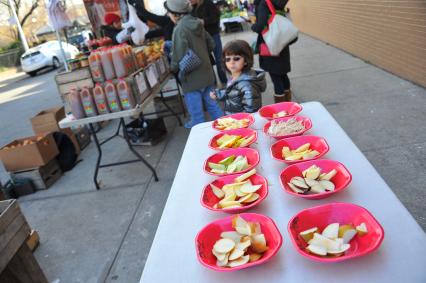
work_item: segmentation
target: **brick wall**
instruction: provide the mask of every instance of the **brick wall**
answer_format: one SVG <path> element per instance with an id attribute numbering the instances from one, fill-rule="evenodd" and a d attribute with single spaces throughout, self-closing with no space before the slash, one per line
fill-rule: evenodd
<path id="1" fill-rule="evenodd" d="M 290 0 L 288 5 L 292 19 L 301 31 L 331 44 L 401 77 L 426 87 L 426 0 Z"/>

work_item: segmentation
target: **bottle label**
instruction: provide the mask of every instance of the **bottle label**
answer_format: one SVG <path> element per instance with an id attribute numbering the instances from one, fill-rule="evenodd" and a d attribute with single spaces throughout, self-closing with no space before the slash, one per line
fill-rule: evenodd
<path id="1" fill-rule="evenodd" d="M 116 100 L 110 102 L 110 106 L 111 110 L 115 110 L 118 109 L 118 105 Z"/>
<path id="2" fill-rule="evenodd" d="M 130 104 L 128 98 L 126 97 L 122 98 L 121 99 L 121 103 L 123 107 L 123 108 L 128 109 L 126 108 L 130 108 Z"/>

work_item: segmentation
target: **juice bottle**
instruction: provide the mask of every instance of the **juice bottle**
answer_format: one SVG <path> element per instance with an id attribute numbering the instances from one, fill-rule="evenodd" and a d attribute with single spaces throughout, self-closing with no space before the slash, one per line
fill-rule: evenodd
<path id="1" fill-rule="evenodd" d="M 111 112 L 116 112 L 121 111 L 120 101 L 118 95 L 117 96 L 117 91 L 115 85 L 111 82 L 113 81 L 107 81 L 107 82 L 105 85 L 105 93 L 109 108 L 110 108 Z"/>
<path id="2" fill-rule="evenodd" d="M 128 72 L 132 73 L 135 72 L 137 68 L 136 67 L 136 59 L 134 54 L 133 49 L 130 45 L 125 45 L 125 48 L 128 60 L 129 69 L 130 71 Z"/>
<path id="3" fill-rule="evenodd" d="M 108 80 L 114 79 L 116 75 L 115 74 L 114 67 L 112 59 L 111 48 L 108 48 L 101 51 L 100 56 L 104 73 L 105 79 Z"/>
<path id="4" fill-rule="evenodd" d="M 126 65 L 125 51 L 122 46 L 116 46 L 118 47 L 114 47 L 111 51 L 112 58 L 115 71 L 117 77 L 124 77 L 128 75 L 130 73 Z"/>
<path id="5" fill-rule="evenodd" d="M 117 85 L 117 90 L 118 94 L 123 110 L 127 110 L 132 109 L 136 106 L 135 100 L 128 84 L 125 80 L 121 79 L 120 79 Z"/>
<path id="6" fill-rule="evenodd" d="M 77 89 L 72 89 L 69 94 L 69 96 L 68 96 L 71 109 L 73 114 L 76 119 L 80 119 L 85 117 L 86 116 L 84 111 L 80 96 L 80 95 Z"/>
<path id="7" fill-rule="evenodd" d="M 103 89 L 101 85 L 97 83 L 93 91 L 93 97 L 99 114 L 105 114 L 110 113 L 110 111 L 108 107 L 106 97 Z"/>
<path id="8" fill-rule="evenodd" d="M 92 77 L 95 82 L 102 82 L 105 80 L 101 62 L 101 58 L 99 52 L 92 52 L 89 57 L 89 66 L 91 71 Z"/>
<path id="9" fill-rule="evenodd" d="M 84 111 L 87 117 L 92 117 L 97 115 L 98 114 L 97 112 L 96 105 L 93 98 L 92 94 L 89 88 L 86 87 L 82 89 L 80 93 L 80 96 Z"/>

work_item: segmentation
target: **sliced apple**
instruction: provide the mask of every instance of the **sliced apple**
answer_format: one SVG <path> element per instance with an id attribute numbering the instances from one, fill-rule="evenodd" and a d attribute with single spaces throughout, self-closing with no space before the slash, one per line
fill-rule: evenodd
<path id="1" fill-rule="evenodd" d="M 308 152 L 304 154 L 303 153 L 302 159 L 305 160 L 314 158 L 320 154 L 318 151 L 314 150 Z"/>
<path id="2" fill-rule="evenodd" d="M 287 183 L 292 190 L 297 193 L 304 194 L 305 192 L 304 190 L 300 189 L 291 183 Z"/>
<path id="3" fill-rule="evenodd" d="M 243 256 L 244 255 L 244 251 L 236 248 L 230 253 L 228 260 L 233 261 L 231 260 L 235 260 Z"/>
<path id="4" fill-rule="evenodd" d="M 333 240 L 337 238 L 338 237 L 339 229 L 339 223 L 330 223 L 322 232 L 322 234 L 323 236 Z"/>
<path id="5" fill-rule="evenodd" d="M 326 192 L 326 190 L 320 185 L 322 184 L 318 184 L 313 186 L 310 188 L 310 190 L 312 193 L 317 193 L 317 194 Z"/>
<path id="6" fill-rule="evenodd" d="M 241 182 L 247 179 L 255 174 L 256 174 L 256 169 L 253 169 L 235 178 L 236 183 L 237 182 Z"/>
<path id="7" fill-rule="evenodd" d="M 313 165 L 307 169 L 306 174 L 304 177 L 311 179 L 315 179 L 314 180 L 318 178 L 321 172 L 321 170 L 318 166 L 314 165 Z"/>
<path id="8" fill-rule="evenodd" d="M 349 244 L 343 244 L 339 249 L 335 250 L 327 250 L 327 253 L 333 255 L 341 255 L 349 249 L 351 245 Z"/>
<path id="9" fill-rule="evenodd" d="M 334 169 L 329 172 L 323 175 L 324 174 L 321 174 L 320 179 L 321 180 L 326 180 L 328 181 L 332 179 L 337 173 L 338 172 Z"/>
<path id="10" fill-rule="evenodd" d="M 253 253 L 249 254 L 249 262 L 253 262 L 259 260 L 262 256 L 262 254 L 258 253 Z"/>
<path id="11" fill-rule="evenodd" d="M 319 228 L 315 227 L 301 232 L 298 234 L 307 242 L 308 242 L 313 238 L 314 234 L 315 233 L 319 230 L 317 229 Z"/>
<path id="12" fill-rule="evenodd" d="M 292 153 L 289 147 L 283 147 L 282 150 L 282 155 L 284 159 L 285 159 L 291 156 L 292 154 Z"/>
<path id="13" fill-rule="evenodd" d="M 215 256 L 217 259 L 218 260 L 223 262 L 224 260 L 225 262 L 225 257 L 226 259 L 229 255 L 229 253 L 220 253 L 216 251 L 213 248 L 212 252 Z"/>
<path id="14" fill-rule="evenodd" d="M 242 205 L 237 201 L 222 201 L 224 202 L 219 202 L 220 207 L 226 209 L 226 208 L 235 207 L 241 207 Z"/>
<path id="15" fill-rule="evenodd" d="M 337 241 L 332 240 L 318 233 L 314 233 L 314 236 L 308 243 L 313 245 L 322 246 L 326 248 L 328 250 L 337 250 L 341 246 L 339 242 Z"/>
<path id="16" fill-rule="evenodd" d="M 307 178 L 305 178 L 305 183 L 310 187 L 314 186 L 319 184 L 319 182 L 315 180 Z"/>
<path id="17" fill-rule="evenodd" d="M 212 163 L 214 162 L 208 162 L 208 166 L 212 169 L 219 170 L 225 170 L 226 168 L 226 166 L 222 164 Z"/>
<path id="18" fill-rule="evenodd" d="M 236 227 L 246 227 L 248 224 L 247 220 L 246 222 L 239 214 L 235 216 L 232 219 L 232 226 L 235 230 Z"/>
<path id="19" fill-rule="evenodd" d="M 221 236 L 221 238 L 233 240 L 237 245 L 239 243 L 242 237 L 242 235 L 235 231 L 224 231 L 226 232 L 222 232 L 220 236 Z"/>
<path id="20" fill-rule="evenodd" d="M 231 164 L 236 159 L 235 155 L 231 155 L 220 161 L 219 160 L 219 164 L 226 166 L 227 165 Z"/>
<path id="21" fill-rule="evenodd" d="M 294 150 L 292 151 L 295 153 L 300 153 L 305 151 L 309 149 L 310 147 L 310 143 L 306 143 Z"/>
<path id="22" fill-rule="evenodd" d="M 210 184 L 210 186 L 214 195 L 220 199 L 224 197 L 225 195 L 225 193 L 219 188 L 212 184 Z"/>
<path id="23" fill-rule="evenodd" d="M 252 185 L 251 183 L 247 183 L 242 186 L 241 185 L 240 191 L 247 194 L 256 192 L 258 190 L 263 186 L 261 185 Z"/>
<path id="24" fill-rule="evenodd" d="M 249 137 L 244 139 L 239 146 L 240 147 L 244 147 L 248 145 L 255 137 L 254 133 L 253 135 L 252 135 Z"/>
<path id="25" fill-rule="evenodd" d="M 367 227 L 365 223 L 364 222 L 360 224 L 361 225 L 356 226 L 356 231 L 357 231 L 359 236 L 363 236 L 368 233 Z"/>
<path id="26" fill-rule="evenodd" d="M 234 241 L 229 239 L 219 239 L 215 244 L 213 248 L 217 253 L 222 253 L 222 254 L 230 252 L 235 246 L 236 245 Z"/>
<path id="27" fill-rule="evenodd" d="M 235 267 L 243 265 L 247 263 L 248 263 L 249 259 L 249 255 L 245 255 L 247 256 L 243 256 L 236 260 L 232 261 L 228 263 L 228 266 L 232 268 L 233 267 Z"/>
<path id="28" fill-rule="evenodd" d="M 320 184 L 325 190 L 330 191 L 334 191 L 335 187 L 334 183 L 333 183 L 330 181 L 326 180 L 322 180 L 318 182 L 320 183 Z"/>
<path id="29" fill-rule="evenodd" d="M 256 193 L 252 193 L 250 198 L 249 198 L 241 202 L 244 203 L 250 203 L 256 201 L 258 198 L 259 200 L 260 195 Z"/>
<path id="30" fill-rule="evenodd" d="M 325 247 L 317 245 L 311 244 L 307 246 L 306 249 L 307 250 L 311 253 L 316 254 L 314 255 L 325 256 L 327 255 L 327 249 Z"/>
<path id="31" fill-rule="evenodd" d="M 254 252 L 258 253 L 262 253 L 268 250 L 268 248 L 264 234 L 259 234 L 257 235 L 253 235 L 252 238 L 252 243 L 251 248 Z"/>

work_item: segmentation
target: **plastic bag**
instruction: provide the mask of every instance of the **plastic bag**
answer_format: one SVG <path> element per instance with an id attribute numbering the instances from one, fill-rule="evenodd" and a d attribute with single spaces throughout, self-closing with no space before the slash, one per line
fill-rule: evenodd
<path id="1" fill-rule="evenodd" d="M 130 35 L 134 44 L 138 45 L 142 45 L 144 41 L 145 34 L 149 31 L 149 27 L 138 18 L 135 8 L 132 5 L 128 4 L 129 16 L 129 18 L 127 22 L 123 24 L 123 29 L 126 30 L 129 28 L 133 27 L 134 31 Z"/>

